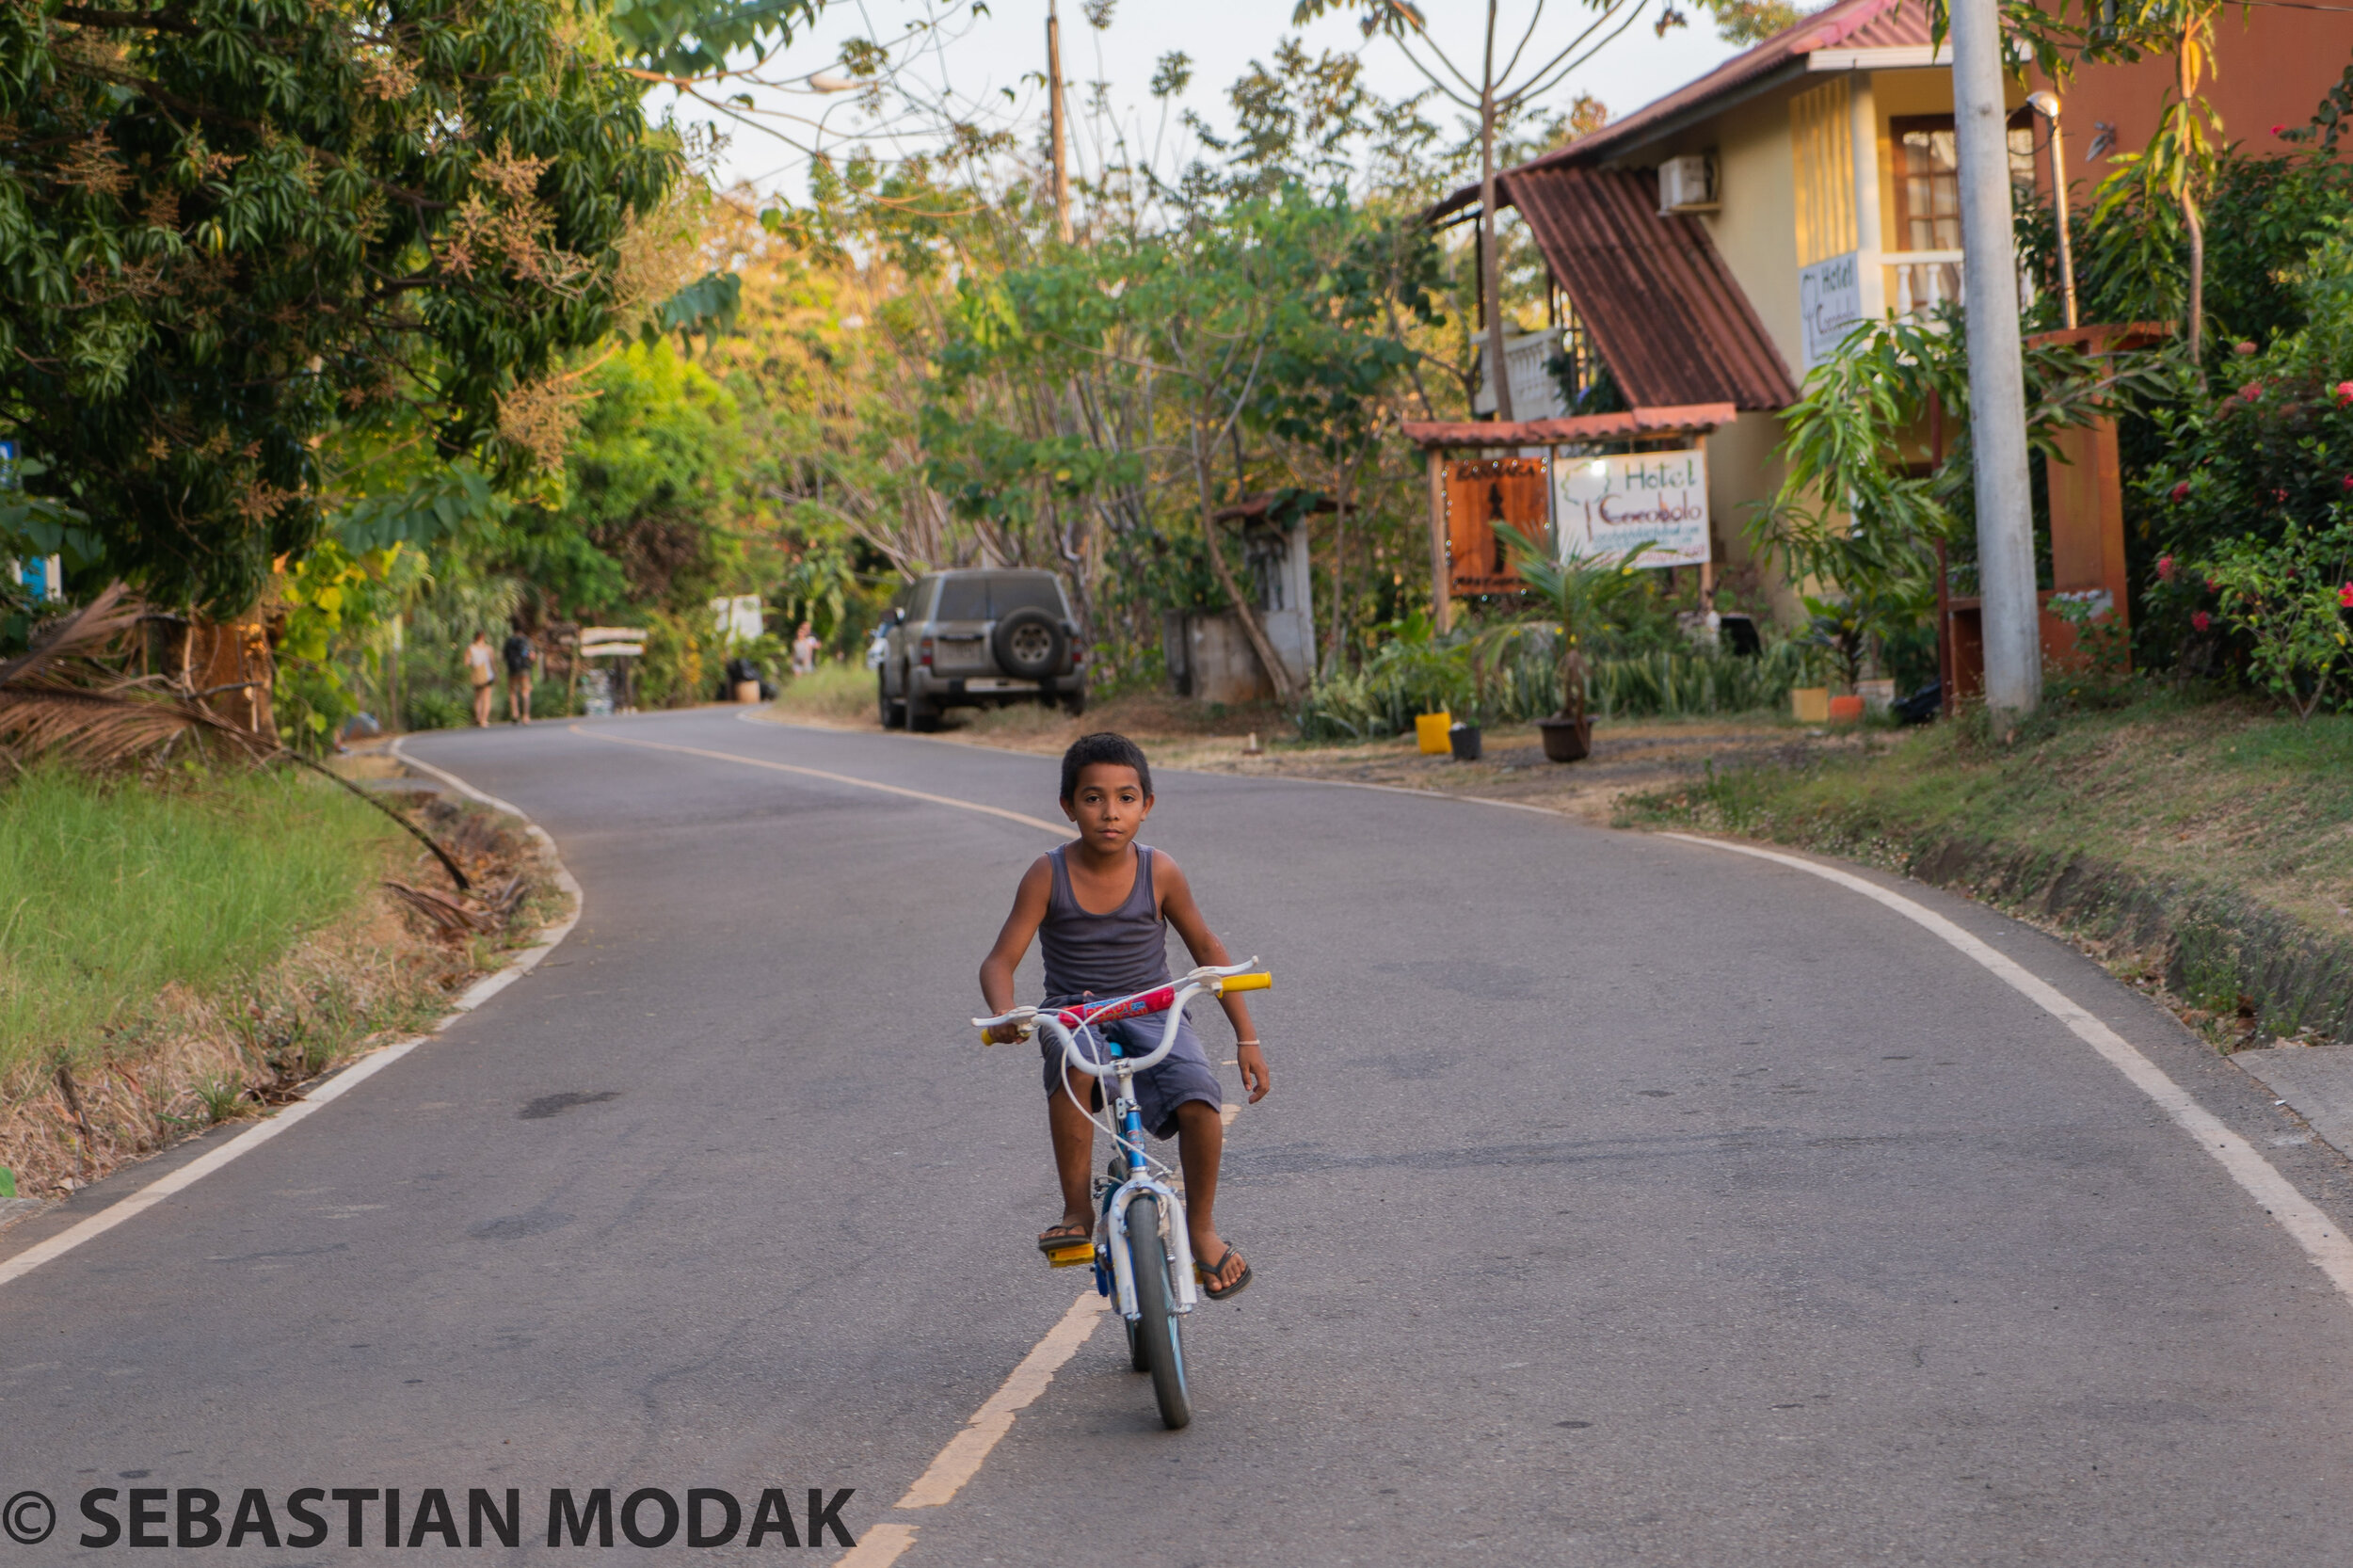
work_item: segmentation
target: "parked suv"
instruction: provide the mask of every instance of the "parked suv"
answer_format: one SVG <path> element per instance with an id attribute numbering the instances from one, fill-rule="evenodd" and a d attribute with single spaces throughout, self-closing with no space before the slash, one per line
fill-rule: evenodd
<path id="1" fill-rule="evenodd" d="M 1058 702 L 1073 715 L 1084 712 L 1086 694 L 1077 624 L 1059 579 L 1048 571 L 978 569 L 927 573 L 901 590 L 885 623 L 885 650 L 878 673 L 878 711 L 885 728 L 935 728 L 945 707 Z"/>

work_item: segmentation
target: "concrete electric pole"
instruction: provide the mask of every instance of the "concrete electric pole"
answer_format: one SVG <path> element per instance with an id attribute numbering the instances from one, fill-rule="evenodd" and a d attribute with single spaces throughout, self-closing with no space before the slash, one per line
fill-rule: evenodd
<path id="1" fill-rule="evenodd" d="M 1070 220 L 1064 116 L 1064 95 L 1060 52 L 1058 7 L 1049 0 L 1047 37 L 1052 190 L 1058 239 L 1066 245 L 1074 238 Z"/>
<path id="2" fill-rule="evenodd" d="M 2002 43 L 1996 0 L 1951 0 L 1950 29 L 1964 278 L 1964 296 L 1986 699 L 1997 730 L 2006 734 L 2039 704 L 2042 686 L 2018 295 L 2008 158 Z"/>

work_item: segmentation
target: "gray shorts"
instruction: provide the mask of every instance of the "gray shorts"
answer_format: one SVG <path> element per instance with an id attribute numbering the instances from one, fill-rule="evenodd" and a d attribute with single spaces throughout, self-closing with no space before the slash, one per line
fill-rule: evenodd
<path id="1" fill-rule="evenodd" d="M 1177 1110 L 1182 1104 L 1197 1100 L 1216 1108 L 1224 1103 L 1219 1082 L 1189 1019 L 1181 1021 L 1171 1051 L 1160 1063 L 1132 1079 L 1142 1120 L 1150 1135 L 1163 1140 L 1176 1135 Z M 1107 1034 L 1118 1043 L 1122 1055 L 1139 1059 L 1158 1048 L 1165 1015 L 1146 1015 L 1084 1030 L 1078 1035 L 1080 1052 L 1096 1062 L 1108 1059 L 1096 1035 Z M 1040 1031 L 1044 1090 L 1049 1097 L 1063 1084 L 1065 1064 L 1059 1043 Z M 1099 1080 L 1089 1099 L 1093 1110 L 1103 1108 Z"/>

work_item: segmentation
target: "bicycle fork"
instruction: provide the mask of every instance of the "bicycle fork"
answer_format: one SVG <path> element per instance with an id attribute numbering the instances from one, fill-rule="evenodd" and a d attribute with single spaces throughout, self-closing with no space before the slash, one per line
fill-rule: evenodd
<path id="1" fill-rule="evenodd" d="M 1115 1125 L 1121 1129 L 1117 1144 L 1128 1178 L 1110 1192 L 1105 1200 L 1105 1232 L 1110 1262 L 1112 1294 L 1124 1318 L 1131 1323 L 1141 1320 L 1128 1219 L 1129 1200 L 1146 1192 L 1157 1197 L 1171 1271 L 1175 1309 L 1180 1314 L 1190 1314 L 1197 1304 L 1194 1262 L 1183 1204 L 1174 1190 L 1149 1174 L 1139 1107 L 1132 1094 L 1128 1067 L 1123 1062 L 1118 1068 L 1118 1094 L 1112 1109 Z"/>

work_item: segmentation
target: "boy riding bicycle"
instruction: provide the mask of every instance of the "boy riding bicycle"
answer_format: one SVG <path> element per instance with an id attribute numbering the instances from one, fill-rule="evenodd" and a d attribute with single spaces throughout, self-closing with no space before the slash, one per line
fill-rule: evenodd
<path id="1" fill-rule="evenodd" d="M 1013 1006 L 1015 971 L 1034 935 L 1040 942 L 1049 1007 L 1141 992 L 1170 982 L 1164 941 L 1171 923 L 1199 965 L 1227 965 L 1227 952 L 1206 925 L 1183 872 L 1164 855 L 1134 840 L 1154 802 L 1147 760 L 1135 743 L 1114 733 L 1083 736 L 1064 754 L 1060 804 L 1080 837 L 1035 860 L 1022 877 L 1012 909 L 979 973 L 984 1001 L 999 1014 Z M 1169 1056 L 1133 1080 L 1145 1126 L 1157 1138 L 1178 1138 L 1191 1245 L 1209 1298 L 1222 1301 L 1241 1291 L 1253 1278 L 1248 1263 L 1216 1234 L 1212 1215 L 1223 1139 L 1220 1085 L 1189 1023 L 1182 1023 Z M 1097 1082 L 1070 1074 L 1059 1047 L 1041 1036 L 1050 1132 L 1064 1204 L 1064 1217 L 1037 1239 L 1047 1254 L 1086 1244 L 1095 1231 L 1091 1190 L 1095 1122 L 1085 1107 L 1101 1108 Z M 1272 1081 L 1245 1002 L 1237 995 L 1219 999 L 1236 1032 L 1238 1065 L 1253 1104 L 1266 1096 Z M 1099 1026 L 1127 1054 L 1141 1058 L 1157 1047 L 1163 1022 L 1146 1016 Z"/>

